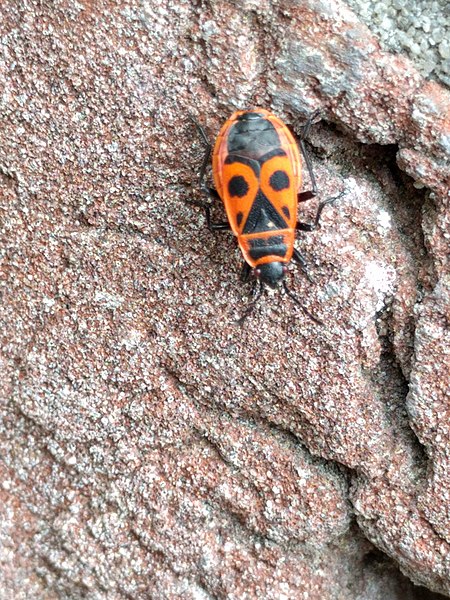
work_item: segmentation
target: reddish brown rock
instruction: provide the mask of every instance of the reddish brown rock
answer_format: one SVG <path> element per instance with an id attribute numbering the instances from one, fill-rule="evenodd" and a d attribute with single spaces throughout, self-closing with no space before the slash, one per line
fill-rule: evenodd
<path id="1" fill-rule="evenodd" d="M 2 37 L 0 158 L 1 288 L 0 553 L 4 598 L 181 598 L 419 599 L 428 594 L 399 572 L 435 591 L 450 595 L 448 376 L 448 263 L 449 97 L 441 87 L 424 81 L 407 60 L 381 52 L 377 42 L 341 2 L 212 2 L 202 7 L 189 2 L 102 2 L 3 5 L 0 24 Z M 327 121 L 316 125 L 310 137 L 321 199 L 345 191 L 343 198 L 324 213 L 322 229 L 298 240 L 316 281 L 313 286 L 292 268 L 291 287 L 326 325 L 311 323 L 280 291 L 268 293 L 242 329 L 235 324 L 247 301 L 248 289 L 238 282 L 240 256 L 232 237 L 209 234 L 200 210 L 189 201 L 199 199 L 196 178 L 203 148 L 186 114 L 195 113 L 212 135 L 234 108 L 258 104 L 273 108 L 299 131 L 299 123 L 311 109 L 321 105 Z M 304 219 L 313 218 L 317 203 L 305 207 Z"/>

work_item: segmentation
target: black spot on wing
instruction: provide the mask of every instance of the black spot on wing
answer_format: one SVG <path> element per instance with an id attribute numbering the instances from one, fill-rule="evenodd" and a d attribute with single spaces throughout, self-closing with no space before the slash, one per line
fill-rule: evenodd
<path id="1" fill-rule="evenodd" d="M 282 211 L 289 220 L 290 217 L 290 212 L 289 207 L 285 205 L 285 206 L 282 207 Z"/>
<path id="2" fill-rule="evenodd" d="M 240 226 L 242 222 L 243 216 L 244 216 L 243 212 L 239 211 L 236 216 L 236 221 L 238 226 Z"/>
<path id="3" fill-rule="evenodd" d="M 281 170 L 276 170 L 271 176 L 269 181 L 270 185 L 274 191 L 280 191 L 289 188 L 290 182 L 289 176 L 285 171 Z"/>
<path id="4" fill-rule="evenodd" d="M 249 186 L 244 177 L 240 175 L 236 175 L 231 178 L 228 184 L 228 191 L 230 196 L 242 198 L 246 195 L 249 189 Z"/>

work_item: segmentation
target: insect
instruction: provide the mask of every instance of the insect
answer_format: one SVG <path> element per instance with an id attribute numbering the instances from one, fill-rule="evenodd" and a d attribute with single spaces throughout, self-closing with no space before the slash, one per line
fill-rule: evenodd
<path id="1" fill-rule="evenodd" d="M 318 112 L 312 113 L 305 124 L 298 146 L 288 127 L 278 118 L 267 110 L 256 108 L 249 110 L 236 111 L 225 123 L 219 133 L 212 152 L 212 170 L 215 187 L 209 187 L 205 181 L 206 170 L 210 159 L 212 147 L 201 125 L 191 117 L 198 129 L 205 145 L 205 152 L 199 175 L 200 187 L 212 200 L 221 199 L 224 204 L 228 222 L 213 222 L 211 215 L 211 202 L 203 204 L 208 228 L 212 231 L 222 231 L 231 230 L 236 237 L 245 260 L 241 275 L 241 281 L 248 281 L 250 274 L 254 275 L 253 300 L 239 322 L 243 322 L 253 309 L 266 286 L 276 288 L 280 283 L 286 292 L 308 317 L 317 323 L 323 324 L 306 309 L 288 287 L 285 280 L 288 265 L 292 259 L 298 264 L 310 281 L 305 259 L 294 245 L 296 231 L 313 231 L 319 224 L 321 214 L 325 206 L 335 201 L 338 197 L 332 198 L 320 203 L 314 220 L 311 224 L 297 221 L 297 203 L 309 200 L 317 194 L 317 185 L 304 141 Z M 302 164 L 300 149 L 304 158 L 311 182 L 312 190 L 300 191 L 302 184 Z"/>

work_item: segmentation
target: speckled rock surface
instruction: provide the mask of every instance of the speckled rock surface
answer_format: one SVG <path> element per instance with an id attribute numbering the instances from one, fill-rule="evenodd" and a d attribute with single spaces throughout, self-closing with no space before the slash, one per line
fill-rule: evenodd
<path id="1" fill-rule="evenodd" d="M 450 101 L 447 91 L 422 79 L 409 61 L 382 52 L 377 41 L 342 3 L 257 1 L 67 2 L 7 3 L 2 4 L 0 83 L 1 362 L 0 381 L 0 598 L 162 598 L 420 600 L 450 594 L 448 332 L 449 315 L 448 212 Z M 186 113 L 194 113 L 212 136 L 234 108 L 256 105 L 272 108 L 298 132 L 307 112 L 322 106 L 324 120 L 313 127 L 310 143 L 321 199 L 345 191 L 338 204 L 324 211 L 322 229 L 298 240 L 316 283 L 311 284 L 292 267 L 289 277 L 291 288 L 325 324 L 323 328 L 308 320 L 280 291 L 268 293 L 242 329 L 236 325 L 250 290 L 239 282 L 240 256 L 231 236 L 209 233 L 195 201 L 202 145 Z M 314 217 L 317 201 L 304 205 L 304 221 Z"/>
<path id="2" fill-rule="evenodd" d="M 403 52 L 412 59 L 424 76 L 430 76 L 450 86 L 450 13 L 446 0 L 420 0 L 420 2 L 411 2 L 407 0 L 383 0 L 379 2 L 372 2 L 365 0 L 347 0 L 347 3 L 356 13 L 380 39 L 387 49 L 396 52 Z"/>

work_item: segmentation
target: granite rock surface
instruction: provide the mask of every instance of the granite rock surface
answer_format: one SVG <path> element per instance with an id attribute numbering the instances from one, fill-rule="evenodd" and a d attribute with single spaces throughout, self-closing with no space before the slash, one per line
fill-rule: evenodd
<path id="1" fill-rule="evenodd" d="M 326 600 L 416 600 L 450 595 L 449 262 L 450 93 L 436 83 L 425 81 L 408 59 L 389 54 L 344 3 L 317 0 L 127 1 L 7 2 L 2 4 L 0 82 L 0 325 L 0 538 L 1 598 L 301 599 Z M 324 211 L 321 229 L 297 240 L 315 283 L 291 266 L 289 286 L 325 326 L 310 321 L 279 289 L 267 294 L 241 328 L 236 323 L 248 303 L 249 286 L 239 283 L 241 257 L 232 235 L 207 232 L 196 180 L 204 148 L 187 114 L 194 114 L 212 138 L 234 109 L 251 106 L 271 107 L 298 134 L 309 112 L 321 107 L 323 117 L 311 130 L 309 146 L 322 199 L 344 192 L 339 201 Z M 302 205 L 302 220 L 313 220 L 318 200 Z"/>

